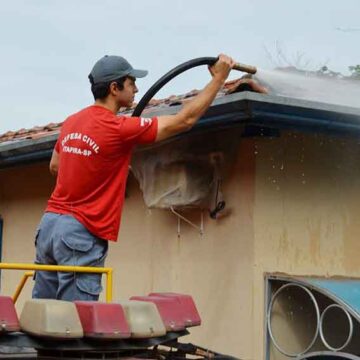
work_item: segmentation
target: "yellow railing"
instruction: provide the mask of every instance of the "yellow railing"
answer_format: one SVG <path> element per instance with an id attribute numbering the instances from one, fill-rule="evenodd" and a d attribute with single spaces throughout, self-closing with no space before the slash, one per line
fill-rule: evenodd
<path id="1" fill-rule="evenodd" d="M 21 281 L 17 287 L 15 292 L 12 298 L 15 304 L 22 290 L 25 285 L 28 278 L 34 276 L 34 272 L 32 271 L 28 272 L 25 272 L 21 280 Z"/>
<path id="2" fill-rule="evenodd" d="M 41 271 L 71 272 L 88 273 L 100 273 L 106 275 L 106 302 L 112 302 L 112 276 L 113 270 L 112 268 L 94 267 L 73 266 L 55 265 L 41 265 L 37 264 L 15 263 L 0 263 L 0 269 L 25 270 L 33 270 L 25 273 L 22 278 L 20 283 L 17 288 L 13 297 L 14 304 L 19 296 L 28 278 L 33 276 L 34 272 L 32 272 L 38 270 Z"/>

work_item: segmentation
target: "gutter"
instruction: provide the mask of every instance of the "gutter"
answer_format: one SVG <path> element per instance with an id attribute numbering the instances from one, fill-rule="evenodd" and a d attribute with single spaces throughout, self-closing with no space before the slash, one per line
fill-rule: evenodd
<path id="1" fill-rule="evenodd" d="M 239 92 L 217 98 L 204 116 L 199 121 L 190 132 L 183 133 L 174 138 L 184 137 L 194 133 L 230 128 L 236 126 L 248 126 L 281 130 L 282 129 L 331 134 L 360 134 L 360 109 L 349 107 L 271 95 L 267 95 L 250 92 Z M 29 139 L 0 144 L 0 169 L 12 166 L 50 159 L 58 134 L 52 134 L 35 140 Z M 181 110 L 181 105 L 150 108 L 145 110 L 143 116 L 149 117 L 174 114 Z"/>
<path id="2" fill-rule="evenodd" d="M 3 168 L 11 167 L 17 165 L 22 165 L 32 163 L 34 162 L 47 161 L 51 158 L 53 147 L 50 149 L 37 151 L 33 151 L 21 154 L 13 155 L 7 156 L 9 157 L 3 157 L 5 158 L 0 157 L 0 169 Z"/>
<path id="3" fill-rule="evenodd" d="M 47 135 L 35 140 L 31 139 L 20 140 L 12 142 L 8 142 L 3 144 L 0 143 L 0 169 L 17 165 L 33 163 L 33 162 L 46 161 L 50 159 L 54 147 L 58 136 L 57 132 L 56 134 Z"/>

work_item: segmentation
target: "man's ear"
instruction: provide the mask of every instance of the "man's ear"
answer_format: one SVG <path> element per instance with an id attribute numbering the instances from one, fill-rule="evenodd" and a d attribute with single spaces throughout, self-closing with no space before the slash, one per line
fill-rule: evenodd
<path id="1" fill-rule="evenodd" d="M 111 82 L 109 86 L 109 92 L 110 94 L 115 95 L 117 90 L 118 90 L 118 87 L 116 82 Z"/>

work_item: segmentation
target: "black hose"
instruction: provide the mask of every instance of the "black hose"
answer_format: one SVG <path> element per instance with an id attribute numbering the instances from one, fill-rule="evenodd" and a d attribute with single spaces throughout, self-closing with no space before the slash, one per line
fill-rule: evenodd
<path id="1" fill-rule="evenodd" d="M 200 58 L 196 58 L 181 64 L 171 70 L 163 76 L 146 92 L 137 105 L 132 114 L 132 116 L 140 116 L 142 112 L 148 103 L 159 90 L 166 84 L 175 77 L 180 74 L 192 68 L 203 65 L 212 65 L 219 59 L 216 57 L 202 57 Z"/>

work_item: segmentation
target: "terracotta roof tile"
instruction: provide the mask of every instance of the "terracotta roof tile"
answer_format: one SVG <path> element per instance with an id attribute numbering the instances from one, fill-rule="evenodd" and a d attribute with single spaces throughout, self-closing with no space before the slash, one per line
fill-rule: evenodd
<path id="1" fill-rule="evenodd" d="M 32 128 L 28 129 L 20 129 L 16 131 L 9 131 L 1 135 L 0 136 L 0 143 L 4 142 L 21 140 L 26 139 L 34 139 L 38 138 L 58 132 L 63 122 L 59 123 L 51 123 L 47 125 L 43 126 L 36 126 Z"/>
<path id="2" fill-rule="evenodd" d="M 26 139 L 36 139 L 59 132 L 62 124 L 62 122 L 58 123 L 50 123 L 44 126 L 34 126 L 33 128 L 27 129 L 22 128 L 16 131 L 9 131 L 3 134 L 0 134 L 0 143 L 23 140 Z M 183 95 L 172 95 L 164 99 L 152 99 L 144 111 L 144 113 L 154 110 L 155 107 L 163 107 L 179 105 L 187 101 L 198 94 L 200 90 L 195 89 Z M 224 86 L 222 90 L 218 93 L 217 97 L 224 96 L 229 93 L 235 92 L 241 83 L 241 79 L 235 79 L 237 80 L 228 81 Z M 121 108 L 119 113 L 130 114 L 136 106 L 135 102 L 131 108 Z"/>

